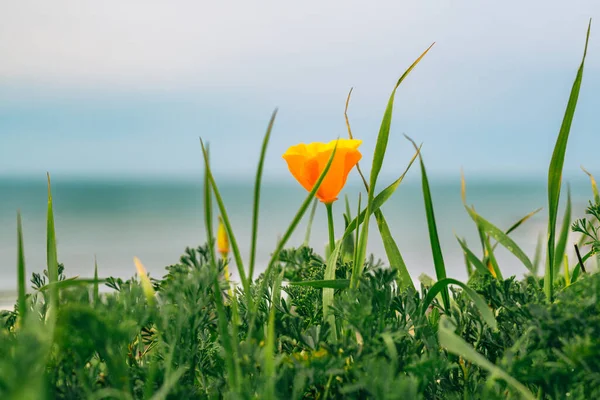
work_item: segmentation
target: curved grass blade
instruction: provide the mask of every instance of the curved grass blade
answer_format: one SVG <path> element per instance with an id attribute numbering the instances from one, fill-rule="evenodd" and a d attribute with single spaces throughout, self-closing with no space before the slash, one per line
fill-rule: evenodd
<path id="1" fill-rule="evenodd" d="M 263 140 L 259 161 L 257 169 L 254 190 L 252 222 L 251 245 L 249 266 L 248 279 L 251 283 L 253 280 L 253 276 L 255 264 L 258 229 L 259 206 L 260 202 L 260 191 L 265 157 L 267 148 L 276 116 L 277 114 L 277 109 L 275 109 L 269 122 L 265 136 Z"/>
<path id="2" fill-rule="evenodd" d="M 478 272 L 484 275 L 491 274 L 489 270 L 485 265 L 468 247 L 465 241 L 460 239 L 456 234 L 455 236 L 461 247 L 464 253 L 466 258 L 475 268 Z"/>
<path id="3" fill-rule="evenodd" d="M 600 203 L 600 195 L 599 193 L 597 184 L 595 179 L 593 175 L 589 172 L 582 166 L 581 167 L 581 168 L 586 175 L 590 178 L 590 182 L 591 184 L 594 197 L 594 200 L 596 204 Z"/>
<path id="4" fill-rule="evenodd" d="M 204 158 L 207 178 L 214 194 L 221 215 L 227 232 L 240 277 L 240 279 L 244 288 L 244 291 L 248 292 L 250 291 L 248 279 L 246 275 L 240 250 L 231 225 L 222 197 L 214 179 L 208 160 L 208 153 L 201 138 L 200 140 L 201 146 Z"/>
<path id="5" fill-rule="evenodd" d="M 514 389 L 518 391 L 523 398 L 527 400 L 535 400 L 535 396 L 522 384 L 504 371 L 492 363 L 479 353 L 469 344 L 462 338 L 455 334 L 453 324 L 444 314 L 440 320 L 438 332 L 439 343 L 449 352 L 459 356 L 483 369 L 487 370 L 493 378 L 499 378 L 503 380 Z"/>
<path id="6" fill-rule="evenodd" d="M 305 286 L 322 289 L 325 288 L 335 289 L 336 290 L 348 288 L 350 283 L 350 279 L 335 279 L 331 280 L 320 280 L 306 281 L 288 282 L 289 285 L 298 286 Z"/>
<path id="7" fill-rule="evenodd" d="M 531 262 L 527 256 L 519 246 L 504 232 L 475 212 L 474 208 L 470 207 L 466 207 L 468 213 L 474 221 L 484 232 L 488 234 L 514 255 L 525 265 L 527 269 L 531 271 L 533 267 Z"/>
<path id="8" fill-rule="evenodd" d="M 138 276 L 139 276 L 142 288 L 145 296 L 149 305 L 153 306 L 155 303 L 155 292 L 152 285 L 145 268 L 141 262 L 137 257 L 134 257 L 134 264 L 136 268 Z"/>
<path id="9" fill-rule="evenodd" d="M 359 242 L 357 245 L 359 249 L 357 255 L 357 274 L 353 273 L 353 278 L 352 287 L 356 286 L 358 280 L 361 274 L 366 256 L 369 227 L 369 219 L 372 212 L 377 179 L 382 166 L 388 142 L 395 96 L 397 90 L 399 86 L 406 77 L 423 58 L 431 48 L 433 44 L 422 53 L 404 73 L 397 82 L 390 96 L 381 124 L 376 143 L 373 158 L 369 184 L 368 196 L 366 210 L 366 216 Z"/>
<path id="10" fill-rule="evenodd" d="M 440 281 L 446 277 L 446 271 L 444 262 L 436 224 L 431 193 L 423 158 L 421 153 L 419 151 L 420 168 L 421 166 L 422 187 L 429 234 L 430 241 L 436 274 L 437 280 Z M 450 306 L 448 287 L 444 287 L 441 292 L 445 310 L 449 310 Z M 412 139 L 405 135 L 406 137 L 413 145 L 417 149 L 419 148 Z"/>
<path id="11" fill-rule="evenodd" d="M 435 283 L 428 292 L 421 305 L 421 311 L 423 315 L 436 296 L 436 295 L 444 290 L 447 290 L 448 285 L 456 285 L 462 288 L 468 296 L 469 295 L 480 313 L 483 319 L 493 330 L 497 330 L 497 323 L 493 312 L 487 304 L 484 298 L 479 295 L 476 291 L 462 282 L 452 278 L 444 278 Z"/>
<path id="12" fill-rule="evenodd" d="M 17 214 L 17 268 L 18 290 L 18 314 L 22 325 L 27 317 L 26 291 L 26 272 L 23 237 L 21 215 L 19 211 Z"/>
<path id="13" fill-rule="evenodd" d="M 572 88 L 563 120 L 554 149 L 548 171 L 548 197 L 549 211 L 548 236 L 546 272 L 544 282 L 544 290 L 548 301 L 553 301 L 553 280 L 556 261 L 555 256 L 555 246 L 556 224 L 562 180 L 562 174 L 567 144 L 580 90 L 581 85 L 591 26 L 591 19 L 587 31 L 583 57 Z"/>
<path id="14" fill-rule="evenodd" d="M 553 279 L 556 280 L 556 279 L 560 273 L 560 268 L 562 265 L 565 256 L 568 237 L 570 232 L 571 224 L 572 207 L 570 187 L 567 192 L 567 202 L 564 216 L 560 234 L 558 240 L 555 251 L 555 261 L 554 275 Z"/>
<path id="15" fill-rule="evenodd" d="M 39 292 L 43 292 L 56 289 L 57 291 L 66 288 L 76 286 L 80 286 L 93 285 L 97 282 L 102 283 L 108 282 L 106 279 L 86 278 L 80 278 L 76 276 L 55 282 L 46 284 L 38 289 Z"/>

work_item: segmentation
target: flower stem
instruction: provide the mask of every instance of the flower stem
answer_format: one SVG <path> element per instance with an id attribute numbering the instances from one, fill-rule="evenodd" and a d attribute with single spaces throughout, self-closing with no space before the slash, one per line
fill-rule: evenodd
<path id="1" fill-rule="evenodd" d="M 334 251 L 335 245 L 335 239 L 334 228 L 333 219 L 332 204 L 334 203 L 325 203 L 325 204 L 327 211 L 328 222 L 329 238 L 329 250 L 330 254 Z"/>

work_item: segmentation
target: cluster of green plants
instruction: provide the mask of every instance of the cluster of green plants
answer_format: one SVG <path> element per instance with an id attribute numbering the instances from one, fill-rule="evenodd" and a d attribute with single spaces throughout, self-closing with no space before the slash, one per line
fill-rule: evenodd
<path id="1" fill-rule="evenodd" d="M 363 178 L 367 194 L 364 207 L 360 196 L 355 214 L 346 202 L 344 234 L 332 240 L 325 258 L 306 245 L 292 248 L 287 242 L 305 215 L 335 157 L 335 148 L 312 190 L 307 195 L 260 275 L 254 274 L 263 163 L 275 117 L 271 119 L 261 149 L 252 208 L 251 249 L 247 269 L 210 166 L 208 149 L 201 143 L 205 163 L 204 202 L 207 245 L 187 249 L 177 264 L 168 266 L 162 279 L 149 278 L 140 260 L 134 260 L 139 274 L 128 280 L 98 277 L 98 267 L 93 278 L 68 277 L 57 255 L 52 198 L 49 185 L 47 229 L 47 268 L 43 274 L 33 273 L 28 294 L 22 227 L 18 215 L 18 299 L 14 310 L 0 313 L 0 399 L 309 399 L 349 398 L 354 399 L 506 399 L 585 399 L 600 398 L 600 275 L 593 273 L 591 262 L 600 251 L 600 199 L 594 178 L 590 175 L 594 197 L 587 211 L 590 217 L 571 222 L 570 195 L 560 228 L 557 220 L 566 147 L 582 79 L 585 53 L 573 86 L 548 172 L 548 234 L 544 276 L 538 277 L 542 245 L 531 260 L 510 236 L 536 211 L 527 215 L 504 232 L 468 206 L 463 178 L 463 202 L 481 238 L 481 250 L 472 249 L 459 237 L 469 277 L 466 283 L 447 277 L 426 170 L 420 147 L 413 143 L 416 151 L 406 170 L 419 158 L 424 202 L 436 277 L 422 277 L 416 288 L 380 208 L 400 185 L 406 171 L 394 182 L 376 194 L 377 179 L 386 153 L 396 89 L 429 49 L 400 77 L 390 97 L 377 139 L 369 179 Z M 502 245 L 529 270 L 524 279 L 504 278 L 494 252 Z M 370 219 L 373 215 L 383 242 L 387 263 L 366 254 Z M 213 202 L 222 218 L 224 237 L 231 245 L 231 255 L 217 256 Z M 566 256 L 570 231 L 581 234 L 572 268 Z M 227 279 L 229 264 L 237 266 L 241 285 L 234 285 Z M 106 285 L 111 291 L 100 293 L 99 285 Z"/>

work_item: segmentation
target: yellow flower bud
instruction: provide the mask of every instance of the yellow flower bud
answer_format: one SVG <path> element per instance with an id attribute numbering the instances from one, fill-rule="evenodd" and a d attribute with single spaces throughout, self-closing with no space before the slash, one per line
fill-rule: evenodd
<path id="1" fill-rule="evenodd" d="M 228 256 L 229 250 L 229 242 L 226 230 L 220 215 L 218 218 L 217 243 L 217 250 L 224 258 Z"/>

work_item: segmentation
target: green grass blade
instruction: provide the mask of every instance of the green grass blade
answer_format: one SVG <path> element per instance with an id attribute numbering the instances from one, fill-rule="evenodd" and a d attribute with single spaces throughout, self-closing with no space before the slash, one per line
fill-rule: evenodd
<path id="1" fill-rule="evenodd" d="M 440 281 L 446 277 L 446 271 L 444 262 L 436 224 L 432 198 L 428 179 L 422 155 L 419 151 L 419 156 L 421 171 L 422 190 L 423 194 L 430 241 L 437 280 Z M 441 292 L 445 310 L 450 310 L 449 292 L 446 286 Z M 405 135 L 415 148 L 416 149 L 420 149 L 419 148 L 414 141 Z"/>
<path id="2" fill-rule="evenodd" d="M 369 219 L 372 212 L 377 179 L 382 166 L 387 146 L 391 124 L 395 95 L 399 86 L 408 75 L 423 58 L 431 48 L 433 44 L 422 53 L 404 73 L 397 82 L 391 94 L 383 117 L 375 146 L 369 183 L 369 187 L 365 219 L 359 242 L 357 245 L 359 249 L 358 252 L 357 263 L 358 269 L 356 274 L 353 273 L 353 284 L 350 286 L 355 286 L 361 274 L 366 257 L 369 227 Z"/>
<path id="3" fill-rule="evenodd" d="M 492 376 L 500 378 L 513 388 L 519 392 L 523 399 L 530 400 L 535 400 L 535 396 L 522 384 L 504 371 L 492 363 L 479 353 L 461 337 L 455 334 L 453 324 L 446 316 L 442 316 L 439 323 L 438 335 L 439 341 L 441 346 L 446 348 L 447 351 L 456 355 L 460 356 L 483 369 L 487 370 Z"/>
<path id="4" fill-rule="evenodd" d="M 94 277 L 95 283 L 94 281 L 93 292 L 93 300 L 95 306 L 99 303 L 99 288 L 98 271 L 98 267 L 97 260 L 95 257 Z"/>
<path id="5" fill-rule="evenodd" d="M 590 178 L 590 183 L 591 183 L 594 200 L 596 204 L 600 203 L 600 195 L 599 193 L 597 184 L 595 179 L 593 175 L 589 172 L 582 166 L 581 167 L 581 168 L 586 175 Z"/>
<path id="6" fill-rule="evenodd" d="M 376 220 L 380 233 L 385 251 L 389 261 L 389 265 L 397 271 L 397 277 L 398 289 L 401 291 L 409 287 L 415 289 L 415 287 L 409 272 L 399 250 L 398 246 L 393 238 L 386 221 L 381 210 L 377 210 L 374 212 Z"/>
<path id="7" fill-rule="evenodd" d="M 560 269 L 562 265 L 566 251 L 567 242 L 571 227 L 572 208 L 570 187 L 567 192 L 567 202 L 561 230 L 556 247 L 554 260 L 555 260 L 554 276 L 553 278 L 555 281 L 560 273 Z"/>
<path id="8" fill-rule="evenodd" d="M 329 323 L 332 329 L 331 331 L 334 342 L 337 338 L 335 316 L 330 313 L 330 307 L 333 303 L 334 297 L 334 289 L 325 287 L 324 286 L 322 295 L 323 317 L 324 322 Z M 334 249 L 329 256 L 327 260 L 324 276 L 324 281 L 335 281 L 336 279 L 335 274 L 337 265 L 337 261 L 340 255 L 343 245 L 344 240 L 339 240 L 336 244 Z"/>
<path id="9" fill-rule="evenodd" d="M 24 323 L 27 315 L 26 292 L 26 270 L 23 237 L 21 215 L 19 211 L 17 214 L 17 268 L 18 290 L 18 313 L 21 323 Z"/>
<path id="10" fill-rule="evenodd" d="M 344 289 L 349 287 L 350 279 L 335 279 L 333 280 L 320 280 L 306 281 L 288 282 L 289 285 L 296 286 L 307 286 L 320 289 L 327 288 L 339 290 L 340 289 Z"/>
<path id="11" fill-rule="evenodd" d="M 487 304 L 486 300 L 478 294 L 475 290 L 463 283 L 453 278 L 444 278 L 435 283 L 427 293 L 427 294 L 421 305 L 422 309 L 421 310 L 423 315 L 438 293 L 447 290 L 448 285 L 456 285 L 462 288 L 465 292 L 470 297 L 480 313 L 483 319 L 493 330 L 497 330 L 497 323 L 493 312 Z"/>
<path id="12" fill-rule="evenodd" d="M 259 203 L 260 205 L 260 192 L 263 170 L 265 157 L 267 148 L 275 120 L 277 113 L 277 109 L 275 109 L 269 122 L 263 141 L 261 149 L 260 157 L 257 169 L 254 190 L 252 222 L 251 245 L 249 265 L 248 280 L 252 283 L 255 264 L 257 239 L 258 233 Z"/>
<path id="13" fill-rule="evenodd" d="M 222 198 L 213 176 L 208 160 L 208 153 L 201 138 L 200 141 L 205 163 L 206 172 L 210 186 L 213 192 L 228 235 L 231 246 L 232 252 L 234 256 L 242 284 L 245 292 L 249 293 L 250 289 L 248 279 L 246 275 L 240 250 L 236 239 Z"/>
<path id="14" fill-rule="evenodd" d="M 495 239 L 500 244 L 508 250 L 523 263 L 530 272 L 533 268 L 533 267 L 531 262 L 523 250 L 505 233 L 500 229 L 482 217 L 471 207 L 466 207 L 467 212 L 476 224 L 486 233 Z M 494 250 L 491 247 L 487 251 Z"/>
<path id="15" fill-rule="evenodd" d="M 531 212 L 522 218 L 510 227 L 504 234 L 508 235 L 514 231 L 525 222 L 540 211 L 543 209 L 541 207 Z"/>
<path id="16" fill-rule="evenodd" d="M 86 278 L 72 277 L 66 279 L 51 283 L 46 284 L 38 289 L 39 292 L 43 292 L 51 290 L 55 290 L 59 291 L 66 288 L 77 286 L 82 286 L 93 285 L 97 283 L 95 282 L 104 283 L 108 281 L 106 279 Z"/>
<path id="17" fill-rule="evenodd" d="M 308 247 L 310 239 L 312 226 L 316 211 L 318 204 L 319 200 L 315 198 L 312 205 L 307 224 L 306 233 L 305 235 L 304 246 Z"/>
<path id="18" fill-rule="evenodd" d="M 47 173 L 48 187 L 48 198 L 47 221 L 47 260 L 48 276 L 50 284 L 58 282 L 58 263 L 56 239 L 52 199 L 50 175 Z M 49 293 L 50 307 L 56 309 L 58 306 L 58 299 L 59 293 L 57 287 L 52 287 Z"/>
<path id="19" fill-rule="evenodd" d="M 169 394 L 174 388 L 177 384 L 180 378 L 181 378 L 187 369 L 183 367 L 180 367 L 170 374 L 165 380 L 163 384 L 160 388 L 149 400 L 163 400 L 167 399 Z"/>
<path id="20" fill-rule="evenodd" d="M 548 198 L 549 210 L 548 235 L 546 272 L 544 282 L 544 290 L 548 301 L 553 301 L 553 284 L 554 270 L 556 262 L 555 257 L 555 245 L 556 223 L 559 204 L 562 179 L 562 174 L 567 144 L 579 94 L 581 85 L 591 26 L 591 19 L 587 31 L 583 57 L 574 82 L 570 95 L 563 120 L 554 149 L 548 171 Z"/>
<path id="21" fill-rule="evenodd" d="M 460 239 L 459 237 L 455 235 L 457 240 L 459 243 L 465 255 L 465 257 L 475 268 L 478 272 L 484 275 L 490 274 L 490 272 L 483 262 L 469 249 L 465 241 Z"/>
<path id="22" fill-rule="evenodd" d="M 213 234 L 213 222 L 212 195 L 210 174 L 208 149 L 205 148 L 203 142 L 202 144 L 205 166 L 204 189 L 204 210 L 206 234 L 209 251 L 209 255 L 210 265 L 213 271 L 214 298 L 217 311 L 217 321 L 222 347 L 223 345 L 225 363 L 230 384 L 234 392 L 239 392 L 238 375 L 235 367 L 233 347 L 228 328 L 228 321 L 224 307 L 221 288 L 217 271 L 217 264 L 214 245 L 215 241 Z"/>

